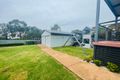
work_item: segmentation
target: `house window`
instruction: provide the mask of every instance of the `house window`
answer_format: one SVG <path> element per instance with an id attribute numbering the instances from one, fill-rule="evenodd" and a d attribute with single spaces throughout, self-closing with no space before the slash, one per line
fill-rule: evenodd
<path id="1" fill-rule="evenodd" d="M 86 44 L 89 44 L 90 42 L 90 40 L 88 39 L 84 39 L 84 43 Z"/>

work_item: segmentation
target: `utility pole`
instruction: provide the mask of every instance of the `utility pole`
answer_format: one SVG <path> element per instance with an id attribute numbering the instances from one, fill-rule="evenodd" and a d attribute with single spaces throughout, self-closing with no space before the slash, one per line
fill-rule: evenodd
<path id="1" fill-rule="evenodd" d="M 96 30 L 95 39 L 96 43 L 98 40 L 98 36 L 99 24 L 100 12 L 100 2 L 102 1 L 98 0 L 97 0 L 97 4 L 96 13 Z"/>

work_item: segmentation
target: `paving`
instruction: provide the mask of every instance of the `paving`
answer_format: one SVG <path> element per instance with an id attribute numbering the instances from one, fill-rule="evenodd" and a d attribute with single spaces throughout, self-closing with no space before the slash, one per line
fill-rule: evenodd
<path id="1" fill-rule="evenodd" d="M 101 67 L 97 67 L 96 65 L 89 63 L 85 62 L 79 58 L 65 54 L 61 52 L 53 50 L 53 49 L 42 45 L 38 45 L 41 49 L 43 51 L 48 54 L 54 58 L 59 62 L 65 66 L 67 68 L 77 75 L 79 77 L 83 79 L 84 80 L 120 80 L 120 74 L 114 73 L 111 72 L 106 69 L 107 68 Z"/>

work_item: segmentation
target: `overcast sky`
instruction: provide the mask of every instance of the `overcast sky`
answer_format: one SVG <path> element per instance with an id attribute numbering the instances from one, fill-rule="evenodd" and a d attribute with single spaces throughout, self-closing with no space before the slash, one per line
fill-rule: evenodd
<path id="1" fill-rule="evenodd" d="M 87 26 L 91 27 L 95 25 L 96 6 L 96 1 L 98 0 L 0 0 L 0 23 L 7 22 L 13 19 L 19 19 L 25 21 L 28 25 L 35 26 L 36 26 L 41 29 L 49 29 L 55 24 L 57 24 L 61 26 L 62 30 L 66 31 L 70 31 L 74 29 L 82 29 L 86 26 Z M 114 19 L 114 17 L 112 13 L 109 9 L 107 5 L 105 4 L 104 0 L 100 0 L 102 1 L 101 8 L 101 14 L 100 21 L 106 21 L 112 19 Z"/>

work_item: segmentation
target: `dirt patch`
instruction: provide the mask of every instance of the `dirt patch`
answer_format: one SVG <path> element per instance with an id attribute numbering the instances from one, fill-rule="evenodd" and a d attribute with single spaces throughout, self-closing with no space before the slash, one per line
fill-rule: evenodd
<path id="1" fill-rule="evenodd" d="M 15 74 L 13 74 L 10 76 L 10 80 L 27 80 L 27 71 L 21 71 L 23 72 L 19 72 Z"/>
<path id="2" fill-rule="evenodd" d="M 0 73 L 4 73 L 8 71 L 10 68 L 11 67 L 5 67 L 5 68 L 0 70 Z"/>

